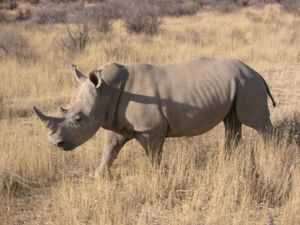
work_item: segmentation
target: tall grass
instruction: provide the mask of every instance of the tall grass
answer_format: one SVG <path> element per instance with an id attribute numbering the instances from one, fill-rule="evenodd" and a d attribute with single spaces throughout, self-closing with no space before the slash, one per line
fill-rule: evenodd
<path id="1" fill-rule="evenodd" d="M 223 151 L 223 130 L 222 125 L 199 137 L 174 139 L 167 140 L 163 156 L 163 164 L 159 170 L 153 169 L 140 146 L 134 141 L 127 144 L 113 166 L 113 176 L 112 180 L 100 179 L 92 180 L 87 175 L 99 164 L 103 136 L 101 131 L 91 140 L 74 151 L 66 153 L 58 151 L 48 143 L 45 129 L 32 114 L 31 105 L 37 105 L 47 112 L 55 115 L 58 104 L 68 105 L 78 90 L 70 68 L 71 63 L 77 64 L 82 70 L 87 72 L 99 65 L 112 61 L 121 63 L 144 62 L 158 64 L 172 63 L 189 59 L 195 56 L 224 57 L 233 57 L 243 60 L 262 73 L 269 84 L 272 92 L 279 104 L 278 108 L 271 109 L 272 120 L 287 130 L 291 124 L 299 124 L 292 111 L 299 111 L 300 81 L 299 53 L 296 48 L 300 45 L 299 32 L 296 28 L 300 23 L 300 16 L 283 13 L 278 5 L 270 5 L 262 9 L 248 8 L 233 13 L 221 14 L 214 12 L 202 12 L 196 15 L 176 18 L 165 16 L 161 32 L 155 36 L 127 34 L 120 21 L 113 23 L 114 30 L 104 36 L 94 31 L 91 35 L 91 41 L 80 55 L 71 56 L 60 50 L 55 43 L 63 36 L 64 27 L 58 24 L 38 26 L 15 24 L 13 28 L 27 38 L 38 57 L 34 60 L 19 61 L 14 55 L 0 61 L 0 195 L 0 224 L 183 224 L 265 224 L 271 220 L 273 224 L 300 225 L 300 160 L 299 147 L 286 139 L 273 140 L 265 146 L 256 133 L 249 128 L 244 127 L 244 141 L 228 158 Z"/>

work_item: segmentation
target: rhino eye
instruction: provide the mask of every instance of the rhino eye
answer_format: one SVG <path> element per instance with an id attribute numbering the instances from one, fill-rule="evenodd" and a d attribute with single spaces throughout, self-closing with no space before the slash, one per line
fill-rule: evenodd
<path id="1" fill-rule="evenodd" d="M 75 123 L 78 124 L 82 121 L 82 118 L 78 115 L 76 115 L 74 119 Z"/>

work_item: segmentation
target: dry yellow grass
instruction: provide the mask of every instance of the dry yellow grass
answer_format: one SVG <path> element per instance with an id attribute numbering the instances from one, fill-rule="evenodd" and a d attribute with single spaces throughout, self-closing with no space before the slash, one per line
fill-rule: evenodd
<path id="1" fill-rule="evenodd" d="M 71 57 L 55 48 L 55 40 L 61 36 L 65 29 L 59 25 L 52 27 L 34 27 L 16 23 L 10 28 L 21 31 L 31 42 L 38 56 L 35 61 L 23 63 L 13 58 L 0 62 L 0 153 L 0 224 L 142 224 L 192 224 L 223 225 L 250 224 L 265 225 L 268 221 L 276 225 L 300 225 L 300 155 L 298 146 L 284 144 L 284 137 L 279 145 L 273 140 L 266 147 L 262 144 L 259 137 L 249 128 L 245 128 L 244 143 L 235 150 L 230 158 L 226 158 L 222 149 L 223 141 L 223 129 L 222 124 L 201 137 L 173 139 L 167 141 L 163 157 L 163 164 L 160 170 L 153 170 L 140 146 L 134 142 L 128 143 L 113 166 L 113 180 L 89 179 L 87 174 L 95 168 L 99 162 L 103 138 L 100 132 L 91 140 L 73 152 L 66 153 L 58 151 L 47 143 L 46 131 L 37 118 L 32 117 L 31 106 L 37 105 L 49 113 L 54 112 L 59 104 L 68 104 L 78 89 L 71 73 L 70 64 L 75 62 L 84 72 L 108 61 L 116 61 L 121 63 L 142 62 L 163 64 L 181 61 L 197 56 L 222 57 L 232 57 L 241 59 L 263 74 L 270 86 L 279 106 L 271 111 L 273 121 L 278 122 L 288 117 L 292 111 L 300 111 L 300 33 L 299 29 L 300 17 L 282 12 L 278 5 L 270 5 L 262 9 L 249 8 L 229 14 L 221 14 L 213 12 L 204 12 L 194 16 L 164 19 L 163 31 L 159 35 L 151 37 L 144 35 L 127 35 L 119 20 L 114 25 L 114 31 L 106 36 L 101 36 L 95 32 L 92 33 L 92 40 L 83 54 Z"/>

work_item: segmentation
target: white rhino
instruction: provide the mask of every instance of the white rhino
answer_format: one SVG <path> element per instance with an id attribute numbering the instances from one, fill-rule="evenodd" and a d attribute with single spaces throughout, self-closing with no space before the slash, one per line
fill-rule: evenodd
<path id="1" fill-rule="evenodd" d="M 213 128 L 223 120 L 225 127 L 225 146 L 238 143 L 242 137 L 241 125 L 244 124 L 255 129 L 264 137 L 273 128 L 267 103 L 267 99 L 269 94 L 274 106 L 276 105 L 267 84 L 260 74 L 242 62 L 234 59 L 228 59 L 220 60 L 204 58 L 197 58 L 192 60 L 176 64 L 160 66 L 145 64 L 136 64 L 122 65 L 115 63 L 107 64 L 98 69 L 94 70 L 86 77 L 73 65 L 77 81 L 82 85 L 79 94 L 69 109 L 62 109 L 59 117 L 47 117 L 34 107 L 34 111 L 47 127 L 50 142 L 66 151 L 71 150 L 80 145 L 93 136 L 100 127 L 107 129 L 105 142 L 100 165 L 96 171 L 96 175 L 102 173 L 105 168 L 109 169 L 124 144 L 131 139 L 135 139 L 142 145 L 154 166 L 160 165 L 164 141 L 167 137 L 193 136 L 202 134 Z"/>

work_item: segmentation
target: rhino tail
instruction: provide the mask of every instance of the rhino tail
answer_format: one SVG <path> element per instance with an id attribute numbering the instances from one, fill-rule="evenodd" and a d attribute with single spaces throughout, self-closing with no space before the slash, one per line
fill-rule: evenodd
<path id="1" fill-rule="evenodd" d="M 266 88 L 267 93 L 271 100 L 274 108 L 275 106 L 276 108 L 277 104 L 274 99 L 272 95 L 268 85 L 264 78 L 261 76 L 262 79 Z"/>

